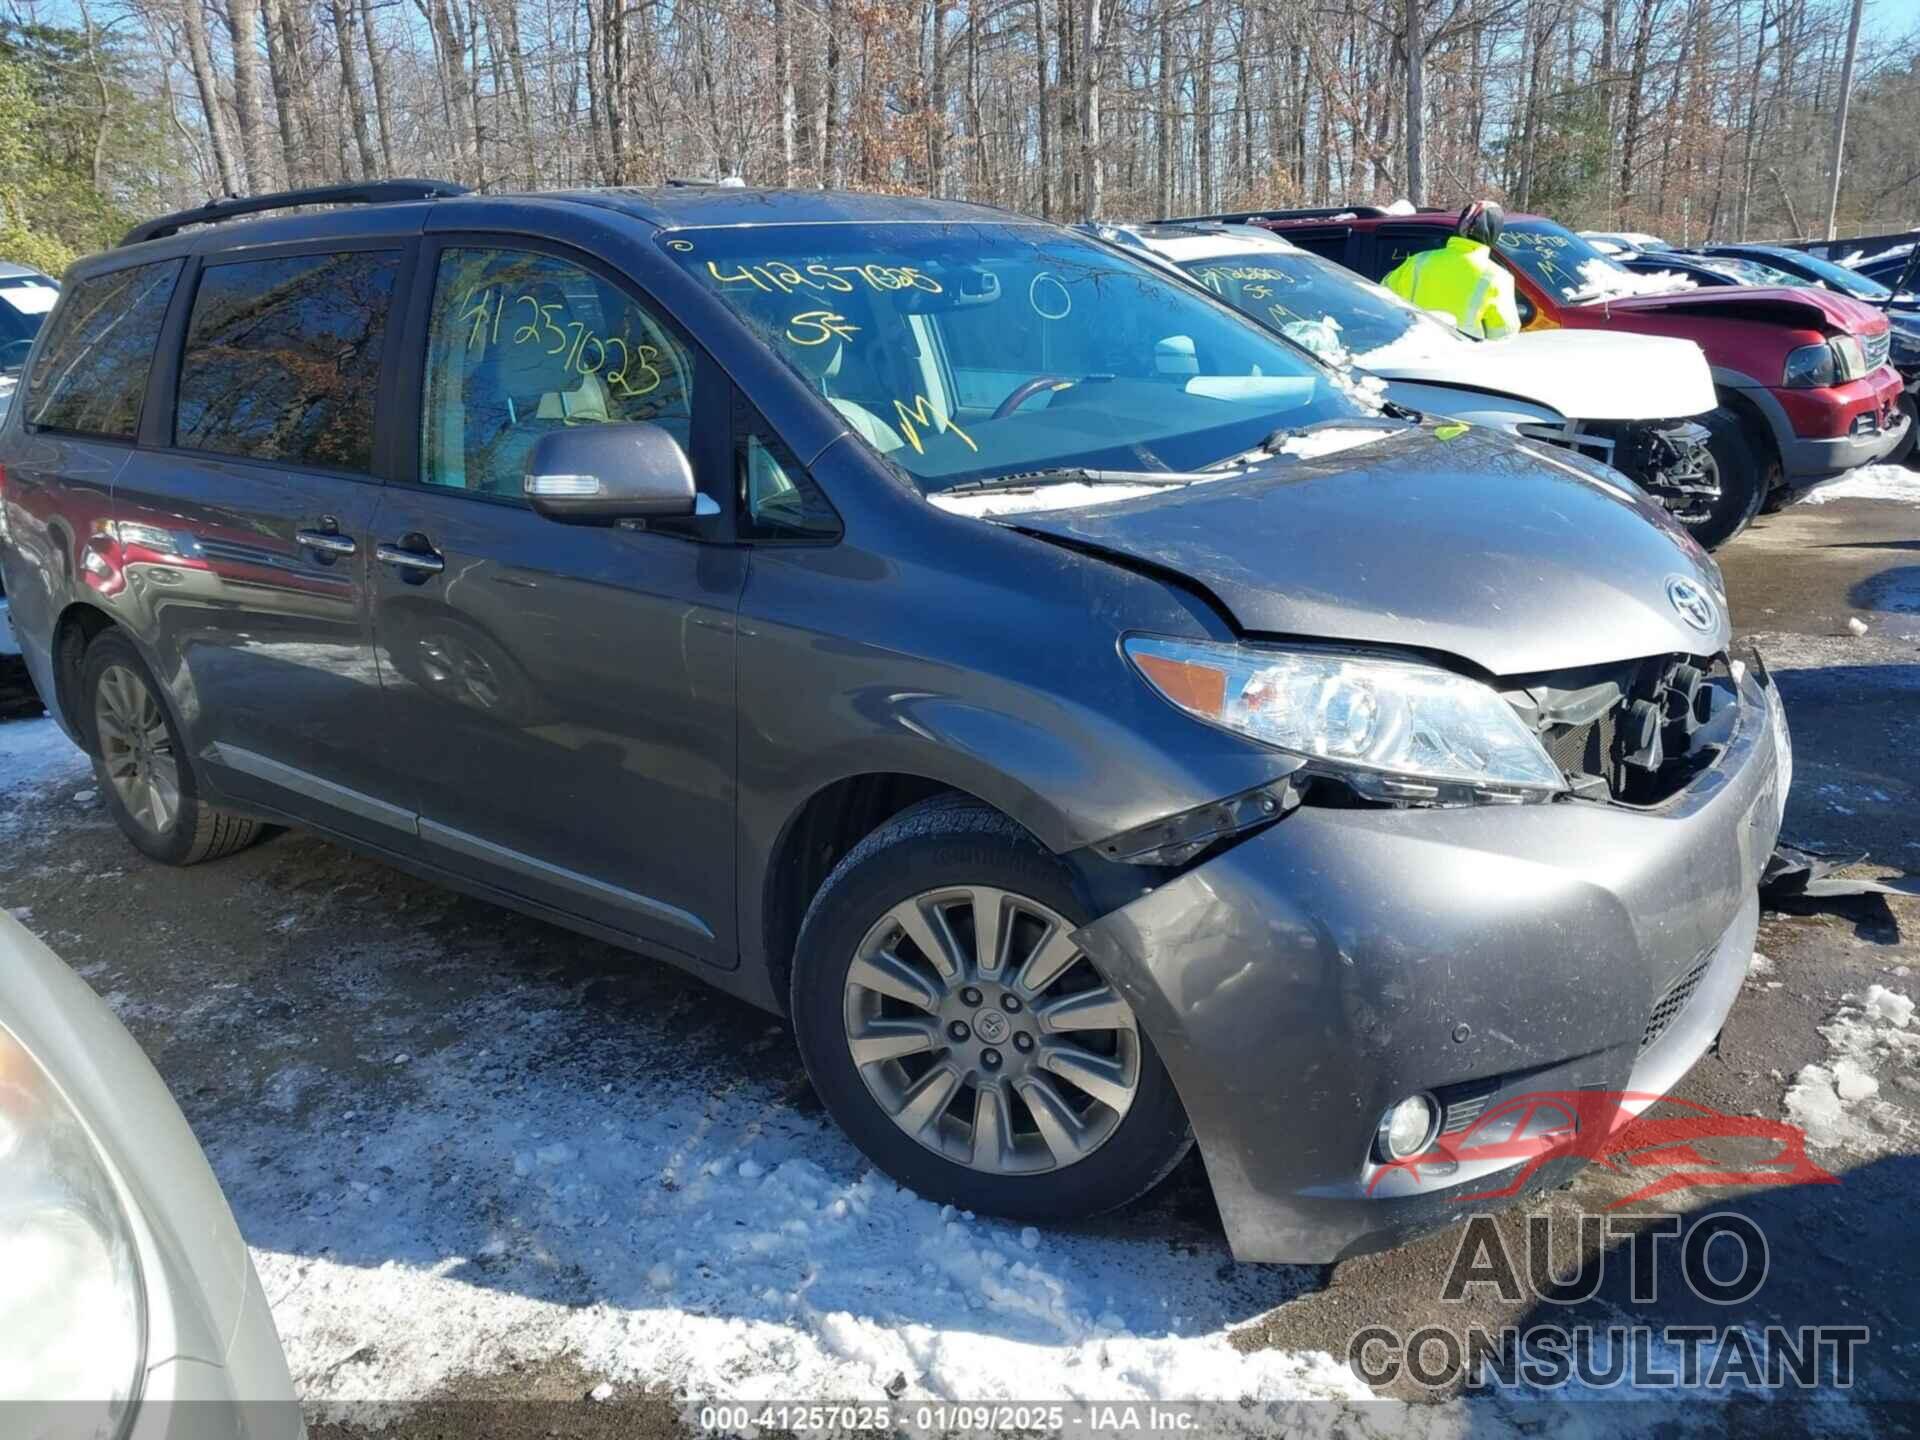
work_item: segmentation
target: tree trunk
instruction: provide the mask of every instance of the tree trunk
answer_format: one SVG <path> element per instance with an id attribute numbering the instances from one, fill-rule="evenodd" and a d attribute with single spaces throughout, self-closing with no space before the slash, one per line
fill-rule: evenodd
<path id="1" fill-rule="evenodd" d="M 1213 79 L 1215 36 L 1214 0 L 1201 0 L 1198 12 L 1199 21 L 1196 42 L 1195 116 L 1199 191 L 1199 208 L 1202 213 L 1213 213 L 1218 205 L 1214 155 Z"/>
<path id="2" fill-rule="evenodd" d="M 272 90 L 282 157 L 282 167 L 289 187 L 298 188 L 306 182 L 307 156 L 292 91 L 290 63 L 281 13 L 284 0 L 262 0 L 262 15 L 270 84 Z"/>
<path id="3" fill-rule="evenodd" d="M 1053 211 L 1051 168 L 1052 115 L 1049 101 L 1047 27 L 1043 0 L 1033 0 L 1034 6 L 1037 73 L 1037 106 L 1039 193 L 1039 207 L 1042 218 L 1051 219 Z"/>
<path id="4" fill-rule="evenodd" d="M 362 102 L 362 85 L 353 35 L 354 16 L 350 0 L 330 0 L 331 14 L 339 52 L 345 103 L 349 112 L 355 144 L 363 176 L 371 178 L 381 174 Z"/>
<path id="5" fill-rule="evenodd" d="M 180 0 L 179 9 L 189 55 L 189 60 L 206 125 L 220 186 L 226 194 L 238 194 L 243 185 L 221 103 L 218 78 L 212 60 L 201 0 Z"/>
<path id="6" fill-rule="evenodd" d="M 796 104 L 791 52 L 791 27 L 789 0 L 773 0 L 774 56 L 774 77 L 778 98 L 780 160 L 779 177 L 781 186 L 790 186 L 793 182 L 796 139 Z"/>
<path id="7" fill-rule="evenodd" d="M 362 36 L 366 46 L 382 163 L 380 174 L 391 177 L 395 169 L 391 116 L 385 59 L 375 31 L 370 0 L 358 0 Z"/>
<path id="8" fill-rule="evenodd" d="M 246 166 L 248 188 L 256 194 L 273 188 L 271 157 L 262 114 L 257 58 L 259 0 L 228 0 L 228 22 L 233 58 L 235 109 Z"/>
<path id="9" fill-rule="evenodd" d="M 1424 15 L 1424 0 L 1403 0 L 1403 43 L 1406 67 L 1405 110 L 1405 198 L 1416 206 L 1425 199 L 1424 154 L 1426 113 L 1425 78 L 1427 43 Z"/>
<path id="10" fill-rule="evenodd" d="M 1086 219 L 1100 219 L 1103 213 L 1105 186 L 1101 107 L 1102 73 L 1105 40 L 1103 0 L 1086 0 L 1083 43 L 1085 48 L 1082 69 L 1082 123 L 1083 166 L 1086 179 L 1085 202 Z"/>
<path id="11" fill-rule="evenodd" d="M 1853 0 L 1840 82 L 1840 91 L 1836 108 L 1829 167 L 1830 179 L 1825 235 L 1830 240 L 1836 237 L 1839 195 L 1842 178 L 1847 124 L 1864 0 Z"/>
<path id="12" fill-rule="evenodd" d="M 1175 208 L 1173 182 L 1174 164 L 1179 144 L 1179 127 L 1173 81 L 1173 48 L 1170 18 L 1174 0 L 1161 0 L 1157 22 L 1158 56 L 1157 94 L 1158 98 L 1156 199 L 1156 212 L 1163 217 L 1171 216 Z"/>

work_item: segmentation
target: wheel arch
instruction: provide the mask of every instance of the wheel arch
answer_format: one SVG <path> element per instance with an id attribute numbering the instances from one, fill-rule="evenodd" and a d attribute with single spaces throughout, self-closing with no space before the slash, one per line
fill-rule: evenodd
<path id="1" fill-rule="evenodd" d="M 978 803 L 1034 834 L 1007 807 L 943 777 L 918 772 L 892 770 L 851 773 L 817 786 L 796 808 L 778 832 L 757 887 L 760 914 L 741 931 L 759 938 L 771 997 L 782 1014 L 788 1009 L 788 988 L 799 930 L 810 904 L 838 863 L 869 835 L 908 808 L 939 795 L 952 795 Z M 1037 834 L 1035 841 L 1052 851 Z"/>
<path id="2" fill-rule="evenodd" d="M 1783 447 L 1782 436 L 1790 440 L 1793 435 L 1791 423 L 1770 394 L 1749 377 L 1741 373 L 1715 367 L 1712 372 L 1719 404 L 1737 416 L 1764 465 L 1775 473 L 1782 468 Z M 1776 473 L 1771 479 L 1777 481 L 1781 476 Z"/>
<path id="3" fill-rule="evenodd" d="M 54 625 L 50 650 L 54 683 L 56 718 L 71 737 L 86 746 L 77 694 L 86 650 L 99 635 L 109 630 L 120 630 L 139 648 L 131 633 L 104 609 L 84 600 L 75 600 L 62 610 Z"/>

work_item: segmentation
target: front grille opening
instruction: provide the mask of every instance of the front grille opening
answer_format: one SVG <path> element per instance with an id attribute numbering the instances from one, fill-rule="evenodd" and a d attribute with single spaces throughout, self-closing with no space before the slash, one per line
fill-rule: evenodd
<path id="1" fill-rule="evenodd" d="M 1660 1039 L 1685 1010 L 1700 987 L 1710 967 L 1713 954 L 1709 951 L 1696 959 L 1657 999 L 1647 1022 L 1638 1051 L 1643 1054 Z"/>
<path id="2" fill-rule="evenodd" d="M 1508 692 L 1516 707 L 1536 727 L 1543 745 L 1576 794 L 1641 806 L 1656 805 L 1671 797 L 1718 758 L 1730 736 L 1730 716 L 1737 697 L 1726 658 L 1672 655 L 1529 679 L 1519 690 Z"/>

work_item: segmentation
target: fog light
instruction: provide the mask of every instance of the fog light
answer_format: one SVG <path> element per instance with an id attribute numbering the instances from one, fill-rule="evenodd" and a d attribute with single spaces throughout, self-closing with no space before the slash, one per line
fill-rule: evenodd
<path id="1" fill-rule="evenodd" d="M 1439 1121 L 1439 1107 L 1432 1096 L 1422 1093 L 1404 1098 L 1388 1109 L 1379 1121 L 1377 1143 L 1381 1156 L 1388 1161 L 1404 1161 L 1429 1148 L 1436 1135 Z"/>

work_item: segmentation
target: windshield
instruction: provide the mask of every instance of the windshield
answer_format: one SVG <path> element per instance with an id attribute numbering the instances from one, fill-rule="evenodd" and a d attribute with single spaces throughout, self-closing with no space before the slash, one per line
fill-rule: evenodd
<path id="1" fill-rule="evenodd" d="M 1804 288 L 1807 282 L 1800 277 L 1753 259 L 1720 255 L 1700 258 L 1699 264 L 1728 276 L 1747 286 L 1767 287 Z"/>
<path id="2" fill-rule="evenodd" d="M 1693 288 L 1693 282 L 1669 273 L 1637 274 L 1616 263 L 1586 239 L 1549 220 L 1532 218 L 1508 221 L 1498 237 L 1498 247 L 1527 276 L 1562 303 L 1580 303 L 1635 294 L 1666 293 L 1676 289 Z"/>
<path id="3" fill-rule="evenodd" d="M 867 441 L 930 493 L 972 480 L 1060 468 L 1191 471 L 1243 454 L 1279 430 L 1373 413 L 1348 381 L 1274 335 L 1145 264 L 1047 225 L 827 224 L 678 230 L 660 237 L 670 255 L 727 303 Z"/>
<path id="4" fill-rule="evenodd" d="M 58 296 L 57 286 L 49 280 L 34 276 L 0 278 L 0 375 L 18 374 L 26 359 L 33 339 Z"/>
<path id="5" fill-rule="evenodd" d="M 1180 266 L 1200 284 L 1246 313 L 1278 330 L 1332 364 L 1367 363 L 1367 357 L 1415 334 L 1420 341 L 1437 345 L 1473 343 L 1390 292 L 1333 263 L 1305 253 L 1251 250 L 1237 254 L 1182 262 Z"/>
<path id="6" fill-rule="evenodd" d="M 1877 301 L 1889 298 L 1893 293 L 1891 288 L 1871 278 L 1826 259 L 1812 254 L 1801 253 L 1794 256 L 1794 263 L 1813 275 L 1828 286 L 1848 295 L 1864 300 Z"/>

